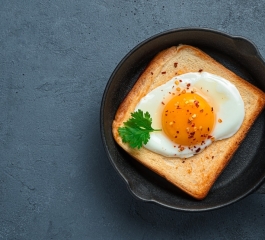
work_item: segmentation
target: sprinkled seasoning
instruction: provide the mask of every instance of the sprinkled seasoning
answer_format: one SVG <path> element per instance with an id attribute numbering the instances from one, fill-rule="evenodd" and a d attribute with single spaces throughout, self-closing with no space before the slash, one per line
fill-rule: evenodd
<path id="1" fill-rule="evenodd" d="M 199 101 L 198 100 L 194 100 L 194 103 L 197 108 L 199 107 Z"/>
<path id="2" fill-rule="evenodd" d="M 201 149 L 202 148 L 197 148 L 195 152 L 198 153 Z"/>

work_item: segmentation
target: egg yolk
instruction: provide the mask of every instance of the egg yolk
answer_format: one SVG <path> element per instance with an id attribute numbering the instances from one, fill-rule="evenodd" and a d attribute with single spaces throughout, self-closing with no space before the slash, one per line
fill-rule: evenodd
<path id="1" fill-rule="evenodd" d="M 173 97 L 165 106 L 163 110 L 162 117 L 162 126 L 163 130 L 168 137 L 175 143 L 184 146 L 190 146 L 198 144 L 202 144 L 208 138 L 212 138 L 211 133 L 214 127 L 215 119 L 214 109 L 209 104 L 204 98 L 199 95 L 195 93 L 183 93 Z"/>

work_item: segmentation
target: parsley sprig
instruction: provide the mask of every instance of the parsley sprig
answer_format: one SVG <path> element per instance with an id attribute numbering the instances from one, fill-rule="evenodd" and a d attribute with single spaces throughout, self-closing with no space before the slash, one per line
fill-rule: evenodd
<path id="1" fill-rule="evenodd" d="M 128 121 L 124 122 L 124 127 L 119 127 L 118 130 L 120 136 L 121 136 L 122 140 L 124 143 L 128 143 L 130 147 L 139 149 L 144 145 L 142 144 L 147 144 L 150 138 L 150 133 L 156 131 L 161 131 L 161 129 L 153 129 L 151 125 L 152 125 L 152 119 L 149 113 L 150 112 L 147 112 L 143 113 L 143 111 L 139 109 L 138 111 L 131 113 L 131 117 Z"/>

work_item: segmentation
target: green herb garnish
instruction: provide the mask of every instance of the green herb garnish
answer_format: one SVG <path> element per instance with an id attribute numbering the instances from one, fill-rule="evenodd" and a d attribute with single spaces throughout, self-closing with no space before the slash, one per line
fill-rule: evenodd
<path id="1" fill-rule="evenodd" d="M 129 143 L 129 147 L 136 148 L 140 149 L 143 145 L 143 144 L 147 144 L 150 138 L 150 133 L 156 131 L 161 131 L 161 129 L 154 129 L 151 127 L 152 123 L 152 119 L 150 116 L 149 112 L 143 113 L 143 111 L 139 109 L 138 111 L 131 113 L 131 117 L 128 121 L 124 122 L 124 127 L 119 127 L 118 130 L 119 134 L 121 137 L 123 142 L 125 143 Z"/>

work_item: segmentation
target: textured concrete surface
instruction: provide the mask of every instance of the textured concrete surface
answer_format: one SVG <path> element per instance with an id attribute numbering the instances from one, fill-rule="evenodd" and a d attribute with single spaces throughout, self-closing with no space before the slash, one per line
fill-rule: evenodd
<path id="1" fill-rule="evenodd" d="M 0 239 L 189 239 L 262 239 L 265 235 L 264 223 L 265 219 L 265 189 L 264 185 L 254 194 L 237 203 L 217 211 L 202 213 L 189 213 L 177 212 L 155 205 L 147 204 L 136 199 L 128 192 L 126 186 L 111 166 L 104 151 L 100 137 L 99 120 L 100 103 L 105 86 L 112 71 L 125 54 L 141 41 L 159 32 L 174 28 L 187 27 L 205 27 L 248 38 L 255 43 L 263 57 L 265 57 L 265 0 L 256 1 L 228 0 L 215 2 L 207 0 L 175 1 L 120 1 L 116 0 L 102 1 L 77 0 L 55 1 L 32 1 L 0 0 L 0 104 L 1 108 L 0 121 Z"/>

